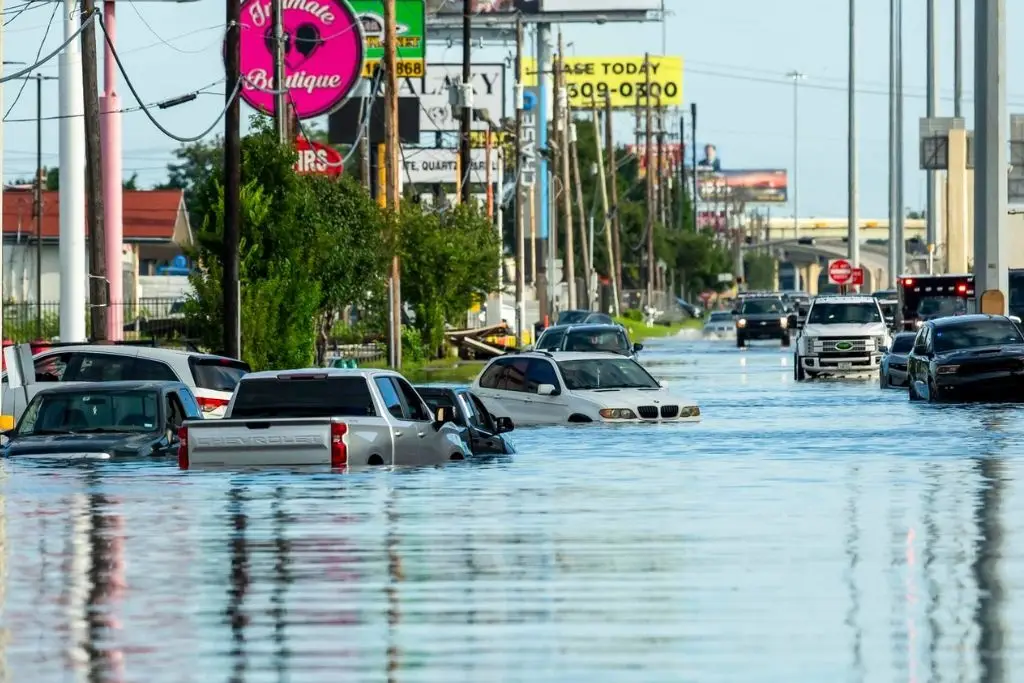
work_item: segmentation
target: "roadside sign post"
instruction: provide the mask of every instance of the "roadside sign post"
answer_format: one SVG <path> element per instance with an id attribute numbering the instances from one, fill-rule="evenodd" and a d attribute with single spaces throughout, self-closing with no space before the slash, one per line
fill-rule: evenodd
<path id="1" fill-rule="evenodd" d="M 828 268 L 829 283 L 842 287 L 853 283 L 853 267 L 849 261 L 845 259 L 834 259 L 829 261 Z"/>

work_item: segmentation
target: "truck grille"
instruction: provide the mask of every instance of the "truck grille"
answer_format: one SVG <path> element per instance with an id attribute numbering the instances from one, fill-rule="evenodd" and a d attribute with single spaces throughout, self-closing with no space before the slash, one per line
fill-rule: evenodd
<path id="1" fill-rule="evenodd" d="M 814 340 L 814 351 L 820 353 L 843 353 L 856 354 L 874 350 L 874 342 L 871 338 L 849 339 L 819 338 Z"/>
<path id="2" fill-rule="evenodd" d="M 658 419 L 658 410 L 657 406 L 650 405 L 650 406 L 638 406 L 638 412 L 641 418 L 646 419 Z"/>
<path id="3" fill-rule="evenodd" d="M 674 418 L 678 415 L 679 409 L 678 405 L 665 405 L 661 406 L 660 413 L 662 418 Z"/>

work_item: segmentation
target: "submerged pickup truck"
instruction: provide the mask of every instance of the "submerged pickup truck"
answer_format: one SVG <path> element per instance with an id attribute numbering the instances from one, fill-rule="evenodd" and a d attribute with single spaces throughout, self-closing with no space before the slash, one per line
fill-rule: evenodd
<path id="1" fill-rule="evenodd" d="M 201 465 L 248 466 L 329 466 L 336 469 L 364 465 L 427 465 L 468 458 L 472 455 L 451 415 L 443 409 L 432 415 L 424 401 L 407 380 L 398 373 L 384 370 L 353 370 L 332 368 L 251 373 L 241 379 L 229 403 L 224 418 L 216 421 L 188 420 L 179 429 L 179 466 L 184 469 Z"/>

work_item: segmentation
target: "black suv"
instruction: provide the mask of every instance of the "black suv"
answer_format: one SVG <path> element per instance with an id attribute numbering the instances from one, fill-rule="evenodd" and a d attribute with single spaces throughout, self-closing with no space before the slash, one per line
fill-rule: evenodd
<path id="1" fill-rule="evenodd" d="M 748 340 L 761 339 L 779 339 L 783 347 L 790 347 L 789 316 L 789 309 L 780 296 L 744 297 L 733 312 L 736 319 L 736 337 L 737 347 L 744 348 Z"/>

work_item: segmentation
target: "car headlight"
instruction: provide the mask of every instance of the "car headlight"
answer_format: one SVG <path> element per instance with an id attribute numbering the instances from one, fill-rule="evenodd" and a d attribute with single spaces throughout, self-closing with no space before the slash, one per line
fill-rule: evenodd
<path id="1" fill-rule="evenodd" d="M 604 408 L 599 411 L 600 417 L 607 419 L 636 419 L 636 415 L 631 409 L 611 408 Z"/>
<path id="2" fill-rule="evenodd" d="M 689 406 L 682 408 L 679 414 L 680 418 L 696 417 L 701 415 L 700 410 L 698 406 Z"/>
<path id="3" fill-rule="evenodd" d="M 924 321 L 918 320 L 916 320 L 914 324 L 915 329 L 916 328 L 920 328 L 922 326 L 923 322 Z"/>
<path id="4" fill-rule="evenodd" d="M 786 328 L 788 325 L 788 318 L 786 317 L 780 317 L 780 323 L 781 327 Z"/>
<path id="5" fill-rule="evenodd" d="M 958 365 L 944 365 L 937 368 L 937 374 L 943 374 L 941 375 L 950 374 L 954 374 L 958 371 L 959 367 Z"/>
<path id="6" fill-rule="evenodd" d="M 745 327 L 747 322 L 745 319 L 741 318 L 737 320 L 736 325 L 737 327 L 741 328 Z"/>

